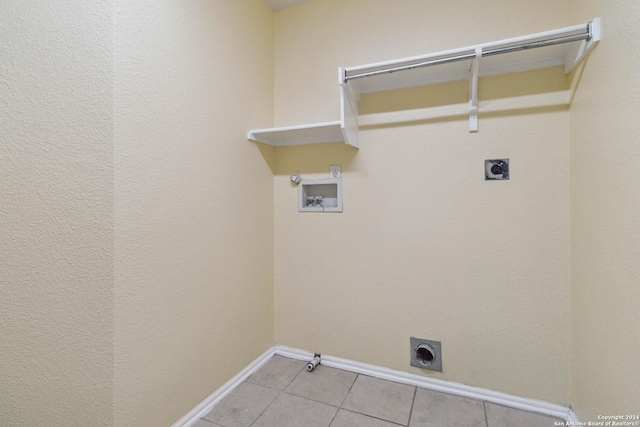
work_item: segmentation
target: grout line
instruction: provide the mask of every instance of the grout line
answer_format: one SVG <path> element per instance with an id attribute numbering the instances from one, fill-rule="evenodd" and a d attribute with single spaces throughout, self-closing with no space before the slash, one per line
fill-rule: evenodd
<path id="1" fill-rule="evenodd" d="M 415 400 L 417 395 L 417 388 L 419 387 L 414 386 L 414 393 L 411 405 L 408 422 L 407 421 L 407 426 L 410 424 L 412 416 L 413 410 L 415 404 Z"/>
<path id="2" fill-rule="evenodd" d="M 303 368 L 286 384 L 282 390 L 262 385 L 258 384 L 251 384 L 264 387 L 278 392 L 278 394 L 273 400 L 252 422 L 249 427 L 253 426 L 258 419 L 270 408 L 275 401 L 279 399 L 282 394 L 284 394 L 286 389 L 293 381 L 304 369 L 304 364 Z M 269 360 L 270 361 L 274 359 L 274 358 L 278 354 L 274 354 Z M 266 366 L 267 362 L 261 369 L 262 369 Z M 245 382 L 248 382 L 249 376 Z M 282 357 L 284 356 L 279 356 Z"/>
<path id="3" fill-rule="evenodd" d="M 381 418 L 371 415 L 353 410 L 346 409 L 344 408 L 340 408 L 341 410 L 355 414 L 360 415 L 377 420 L 379 420 L 389 424 L 394 424 L 392 425 L 403 427 L 407 427 L 407 425 L 406 424 L 402 424 L 382 418 Z"/>
<path id="4" fill-rule="evenodd" d="M 483 405 L 484 415 L 485 419 L 485 423 L 486 427 L 488 427 L 488 419 L 486 407 L 486 401 L 482 401 Z"/>
<path id="5" fill-rule="evenodd" d="M 284 392 L 284 389 L 280 389 L 269 386 L 266 385 L 253 383 L 246 380 L 244 382 L 239 385 L 241 385 L 244 383 L 250 384 L 253 386 L 255 386 L 279 392 L 279 393 Z"/>
<path id="6" fill-rule="evenodd" d="M 265 408 L 251 423 L 249 426 L 249 427 L 253 426 L 260 417 L 269 409 L 278 398 L 282 395 L 283 391 L 280 391 L 279 393 Z"/>
<path id="7" fill-rule="evenodd" d="M 410 421 L 411 415 L 411 410 L 409 415 L 409 419 L 406 424 L 397 423 L 397 422 L 382 418 L 377 417 L 373 415 L 352 409 L 348 409 L 343 407 L 343 405 L 350 393 L 356 382 L 360 376 L 371 377 L 369 378 L 378 379 L 369 375 L 361 374 L 357 374 L 355 379 L 345 397 L 340 405 L 340 409 L 349 412 L 364 416 L 370 418 L 376 419 L 384 422 L 403 427 L 406 427 Z M 414 391 L 411 408 L 413 408 L 413 400 L 415 397 L 417 387 L 413 386 Z M 345 371 L 346 372 L 350 372 L 342 369 L 336 368 L 332 368 Z M 388 381 L 387 379 L 382 381 Z"/>
<path id="8" fill-rule="evenodd" d="M 356 374 L 356 376 L 353 382 L 349 388 L 349 389 L 342 400 L 340 404 L 340 405 L 341 410 L 344 403 L 349 395 L 352 389 L 360 375 L 361 374 Z"/>
<path id="9" fill-rule="evenodd" d="M 333 416 L 328 425 L 328 427 L 332 427 L 331 426 L 335 420 L 336 417 L 338 413 L 341 409 L 339 406 Z"/>
<path id="10" fill-rule="evenodd" d="M 295 374 L 291 380 L 281 389 L 271 386 L 263 384 L 259 384 L 251 381 L 250 382 L 251 376 L 247 378 L 244 382 L 254 385 L 260 386 L 269 389 L 274 390 L 280 392 L 284 392 L 287 387 L 293 382 L 298 375 L 300 375 L 305 368 L 303 366 L 302 370 Z M 281 356 L 279 357 L 283 357 L 285 356 Z M 296 359 L 292 359 L 290 360 L 294 360 Z"/>
<path id="11" fill-rule="evenodd" d="M 329 403 L 305 396 L 303 396 L 290 392 L 284 391 L 281 393 L 291 396 L 299 398 L 324 405 L 330 406 L 338 409 L 342 409 L 340 407 Z"/>
<path id="12" fill-rule="evenodd" d="M 404 427 L 408 426 L 406 424 L 402 424 L 382 418 L 381 418 L 371 415 L 342 408 L 340 408 L 347 412 L 349 412 L 360 415 L 370 418 L 382 421 L 386 423 L 392 424 L 398 426 Z"/>
<path id="13" fill-rule="evenodd" d="M 306 365 L 303 365 L 302 369 L 294 376 L 284 388 L 283 391 L 287 389 L 295 379 L 299 376 L 305 371 Z M 282 357 L 284 356 L 279 356 Z"/>

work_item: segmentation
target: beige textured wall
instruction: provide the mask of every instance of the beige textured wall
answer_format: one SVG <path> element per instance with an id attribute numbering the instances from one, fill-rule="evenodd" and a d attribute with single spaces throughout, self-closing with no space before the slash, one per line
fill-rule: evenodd
<path id="1" fill-rule="evenodd" d="M 603 28 L 602 40 L 585 65 L 576 72 L 572 84 L 575 88 L 571 111 L 571 222 L 572 244 L 571 248 L 572 282 L 572 399 L 574 408 L 582 421 L 596 420 L 597 415 L 638 414 L 640 409 L 640 312 L 638 305 L 640 298 L 640 164 L 638 112 L 640 103 L 640 82 L 637 71 L 640 66 L 639 39 L 640 4 L 634 0 L 615 1 L 591 0 L 587 1 L 571 1 L 571 22 L 580 22 L 601 15 Z"/>
<path id="2" fill-rule="evenodd" d="M 361 105 L 360 151 L 338 144 L 277 148 L 275 187 L 275 330 L 277 343 L 562 404 L 569 404 L 570 342 L 568 116 L 569 80 L 558 68 L 480 79 L 480 133 L 468 134 L 468 85 L 464 82 L 364 96 Z M 310 3 L 275 13 L 275 124 L 290 125 L 338 119 L 337 66 L 350 66 L 448 49 L 567 26 L 568 3 L 553 1 L 439 1 L 329 0 Z M 343 165 L 344 214 L 297 213 L 296 190 L 287 177 L 296 170 L 306 178 L 327 177 L 330 163 Z M 431 374 L 409 367 L 409 336 L 443 341 L 443 374 Z M 510 157 L 513 173 L 509 182 L 484 182 L 483 159 Z"/>
<path id="3" fill-rule="evenodd" d="M 113 4 L 107 0 L 52 2 L 11 0 L 0 2 L 0 426 L 112 426 L 113 286 L 113 80 L 111 71 Z"/>
<path id="4" fill-rule="evenodd" d="M 170 425 L 273 344 L 273 150 L 246 142 L 246 129 L 271 126 L 273 113 L 272 13 L 261 0 L 246 1 L 120 2 L 61 3 L 3 2 L 0 6 L 1 41 L 0 46 L 0 170 L 2 197 L 0 208 L 1 352 L 0 425 L 86 425 Z"/>
<path id="5" fill-rule="evenodd" d="M 263 1 L 147 1 L 116 1 L 115 56 L 115 328 L 114 418 L 116 426 L 161 426 L 176 421 L 273 344 L 273 177 L 271 169 L 273 152 L 246 141 L 247 129 L 272 125 L 272 12 Z"/>

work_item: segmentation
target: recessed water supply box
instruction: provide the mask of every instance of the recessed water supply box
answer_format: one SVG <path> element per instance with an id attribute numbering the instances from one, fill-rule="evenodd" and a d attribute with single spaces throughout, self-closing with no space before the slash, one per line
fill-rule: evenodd
<path id="1" fill-rule="evenodd" d="M 303 180 L 298 184 L 298 212 L 342 212 L 342 182 L 341 178 L 327 178 L 329 179 Z"/>

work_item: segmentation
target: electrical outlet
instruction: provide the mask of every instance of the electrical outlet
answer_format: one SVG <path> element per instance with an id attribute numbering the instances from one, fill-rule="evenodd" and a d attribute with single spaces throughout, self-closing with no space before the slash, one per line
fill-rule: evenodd
<path id="1" fill-rule="evenodd" d="M 330 165 L 330 178 L 340 178 L 341 176 L 341 165 Z"/>

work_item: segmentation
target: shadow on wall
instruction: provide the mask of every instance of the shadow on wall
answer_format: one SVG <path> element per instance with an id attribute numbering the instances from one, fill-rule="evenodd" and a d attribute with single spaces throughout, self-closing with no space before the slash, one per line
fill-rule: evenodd
<path id="1" fill-rule="evenodd" d="M 307 174 L 325 174 L 329 177 L 329 165 L 342 165 L 342 173 L 347 173 L 354 169 L 354 165 L 358 150 L 342 142 L 334 143 L 309 144 L 296 146 L 278 147 L 275 150 L 277 159 L 275 175 L 289 175 L 294 171 L 290 169 L 290 165 L 295 165 L 295 171 L 301 173 L 303 177 Z"/>
<path id="2" fill-rule="evenodd" d="M 586 59 L 576 66 L 572 72 L 569 76 L 569 82 L 570 86 L 569 93 L 569 107 L 573 104 L 574 99 L 583 76 L 585 68 L 586 69 L 589 58 L 588 56 Z"/>
<path id="3" fill-rule="evenodd" d="M 275 147 L 265 144 L 253 141 L 247 140 L 246 143 L 255 145 L 257 150 L 258 150 L 269 167 L 274 176 L 276 172 L 276 166 L 275 157 L 276 153 L 275 151 Z"/>
<path id="4" fill-rule="evenodd" d="M 465 80 L 362 95 L 360 106 L 360 130 L 414 125 L 441 122 L 467 121 L 469 113 L 469 83 Z M 563 73 L 562 67 L 550 67 L 531 71 L 483 77 L 479 79 L 478 97 L 479 103 L 479 118 L 503 117 L 544 113 L 567 110 L 570 104 L 570 78 Z"/>
<path id="5" fill-rule="evenodd" d="M 247 140 L 246 144 L 253 144 L 260 153 L 274 175 L 289 175 L 294 171 L 290 170 L 278 170 L 278 164 L 291 164 L 292 160 L 296 166 L 296 172 L 309 174 L 316 173 L 322 174 L 326 173 L 328 178 L 329 168 L 329 164 L 342 165 L 342 172 L 348 172 L 358 150 L 342 142 L 328 143 L 308 144 L 293 146 L 275 147 L 255 141 Z"/>

